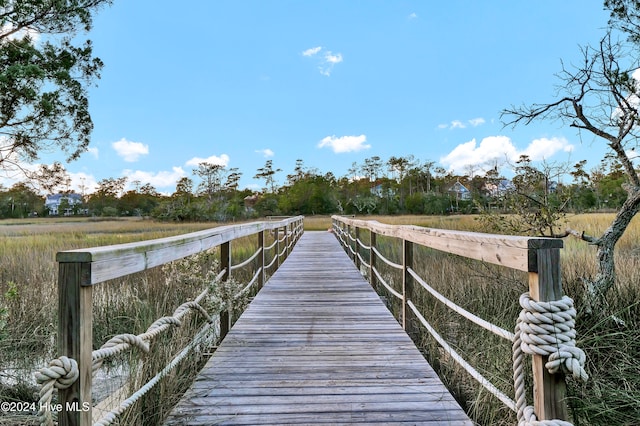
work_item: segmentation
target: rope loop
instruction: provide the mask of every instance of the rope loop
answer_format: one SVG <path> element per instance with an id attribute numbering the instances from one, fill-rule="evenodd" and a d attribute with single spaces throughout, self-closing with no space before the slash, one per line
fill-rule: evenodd
<path id="1" fill-rule="evenodd" d="M 575 325 L 576 311 L 573 305 L 573 300 L 566 295 L 559 300 L 547 302 L 538 302 L 531 299 L 529 293 L 523 293 L 520 298 L 520 304 L 523 309 L 518 319 L 522 341 L 521 346 L 524 353 L 550 357 L 546 367 L 550 373 L 554 374 L 561 371 L 567 374 L 572 374 L 574 378 L 585 381 L 589 378 L 584 368 L 586 356 L 582 350 L 576 347 L 576 339 Z"/>
<path id="2" fill-rule="evenodd" d="M 540 302 L 532 300 L 528 292 L 521 295 L 519 300 L 522 310 L 517 321 L 513 346 L 513 357 L 514 379 L 518 420 L 519 426 L 572 426 L 572 423 L 560 419 L 538 420 L 532 406 L 528 406 L 526 402 L 526 393 L 524 387 L 524 354 L 547 356 L 549 361 L 544 365 L 552 375 L 561 371 L 567 374 L 572 374 L 574 378 L 586 381 L 588 376 L 584 368 L 586 357 L 585 353 L 575 345 L 576 332 L 575 325 L 576 312 L 571 298 L 564 296 L 559 300 L 547 302 Z"/>
<path id="3" fill-rule="evenodd" d="M 47 408 L 51 406 L 52 397 L 54 389 L 66 389 L 73 385 L 77 380 L 79 376 L 78 363 L 74 359 L 62 356 L 51 361 L 48 366 L 43 368 L 35 374 L 36 381 L 41 386 L 39 394 L 39 410 L 38 414 L 41 424 L 49 425 L 53 425 L 52 411 Z"/>

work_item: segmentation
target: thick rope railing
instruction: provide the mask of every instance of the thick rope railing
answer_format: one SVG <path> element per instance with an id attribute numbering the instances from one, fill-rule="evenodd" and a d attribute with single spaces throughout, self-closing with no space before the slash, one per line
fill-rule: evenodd
<path id="1" fill-rule="evenodd" d="M 373 250 L 375 254 L 376 254 L 378 258 L 391 267 L 398 270 L 402 270 L 403 269 L 403 265 L 393 262 L 381 254 L 379 250 L 377 250 L 374 246 Z"/>
<path id="2" fill-rule="evenodd" d="M 377 282 L 381 284 L 386 288 L 388 292 L 395 296 L 397 298 L 401 300 L 403 299 L 403 295 L 391 287 L 382 276 L 376 268 L 372 268 L 373 272 L 377 279 Z"/>
<path id="3" fill-rule="evenodd" d="M 144 386 L 122 402 L 120 406 L 111 411 L 97 423 L 101 426 L 110 424 L 127 409 L 154 386 L 158 381 L 172 370 L 188 353 L 195 345 L 199 344 L 200 336 L 214 324 L 214 320 L 199 303 L 209 293 L 207 288 L 194 300 L 180 305 L 171 316 L 161 317 L 149 326 L 145 333 L 138 335 L 127 333 L 116 335 L 110 339 L 98 349 L 92 352 L 92 369 L 94 373 L 101 367 L 103 360 L 130 349 L 136 347 L 145 353 L 149 353 L 149 342 L 159 334 L 171 327 L 181 325 L 181 320 L 190 310 L 196 310 L 204 316 L 208 323 L 180 353 L 162 370 Z M 75 383 L 79 376 L 78 364 L 75 360 L 63 356 L 51 361 L 48 366 L 36 373 L 36 379 L 41 388 L 39 396 L 39 404 L 40 410 L 38 414 L 41 424 L 53 425 L 53 414 L 50 409 L 54 389 L 66 389 Z M 247 285 L 235 295 L 234 299 L 239 298 L 249 290 L 257 280 L 262 269 L 259 269 Z M 249 264 L 264 250 L 260 248 L 248 259 L 238 265 L 230 266 L 229 270 L 235 270 Z M 214 279 L 218 282 L 228 272 L 224 268 Z M 272 248 L 277 244 L 286 241 L 287 234 L 281 239 L 277 240 L 270 246 L 265 249 Z M 277 253 L 272 263 L 279 257 L 285 255 L 288 246 L 281 253 Z M 294 245 L 292 240 L 289 246 Z"/>
<path id="4" fill-rule="evenodd" d="M 449 355 L 483 386 L 512 410 L 516 412 L 519 426 L 573 426 L 570 422 L 558 419 L 538 420 L 533 406 L 527 406 L 524 380 L 524 354 L 548 357 L 545 367 L 551 374 L 563 373 L 572 375 L 575 379 L 584 381 L 589 378 L 584 368 L 586 358 L 584 352 L 576 346 L 575 318 L 576 312 L 571 299 L 565 295 L 559 300 L 548 302 L 538 302 L 531 299 L 528 293 L 524 293 L 520 298 L 521 311 L 513 334 L 469 312 L 455 304 L 428 285 L 410 266 L 405 271 L 418 283 L 433 296 L 448 307 L 473 322 L 497 335 L 513 342 L 513 361 L 515 401 L 499 390 L 461 357 L 430 325 L 411 300 L 406 300 L 407 305 L 419 321 Z M 352 240 L 352 236 L 334 221 L 333 228 L 345 251 L 353 253 L 353 249 L 342 236 L 346 235 Z M 405 265 L 400 265 L 386 259 L 373 245 L 370 252 L 388 265 L 396 269 L 404 269 Z M 389 287 L 376 269 L 372 268 L 375 276 L 393 295 L 400 298 L 405 297 Z"/>
<path id="5" fill-rule="evenodd" d="M 106 426 L 112 424 L 121 415 L 136 402 L 157 384 L 162 378 L 166 376 L 190 353 L 192 349 L 199 345 L 204 338 L 208 333 L 209 329 L 213 323 L 206 323 L 203 327 L 180 353 L 174 357 L 172 361 L 159 372 L 143 386 L 129 397 L 121 402 L 119 406 L 105 414 L 95 425 L 100 426 Z"/>
<path id="6" fill-rule="evenodd" d="M 149 390 L 159 380 L 176 366 L 188 351 L 200 343 L 198 337 L 214 325 L 215 321 L 200 304 L 201 300 L 209 293 L 207 288 L 194 300 L 180 305 L 174 312 L 172 316 L 163 317 L 155 321 L 144 334 L 136 335 L 127 333 L 114 336 L 99 349 L 92 352 L 92 370 L 93 374 L 99 368 L 104 359 L 135 347 L 145 352 L 149 352 L 149 343 L 156 336 L 171 327 L 180 326 L 182 317 L 192 310 L 200 312 L 206 318 L 207 323 L 188 345 L 160 372 L 150 381 L 135 393 L 120 404 L 120 406 L 110 412 L 111 420 L 103 419 L 100 424 L 109 424 L 126 409 Z M 42 424 L 53 425 L 54 411 L 51 404 L 54 389 L 62 390 L 73 386 L 78 380 L 80 374 L 77 361 L 66 356 L 62 356 L 50 362 L 48 366 L 35 373 L 36 379 L 41 388 L 40 393 L 38 418 Z M 284 236 L 280 239 L 276 238 L 271 246 L 259 248 L 250 258 L 238 265 L 230 266 L 220 271 L 214 280 L 219 282 L 234 269 L 248 265 L 261 253 L 289 239 L 289 243 L 281 253 L 276 253 L 274 261 L 280 257 L 286 255 L 288 249 L 292 247 L 303 229 L 301 220 L 292 231 L 286 231 Z M 249 284 L 238 293 L 234 299 L 243 295 L 258 279 L 259 274 L 266 268 L 262 267 L 256 273 Z M 136 266 L 142 270 L 149 266 L 145 262 L 142 267 Z M 197 237 L 199 242 L 202 238 L 199 234 Z M 91 284 L 100 282 L 96 281 Z"/>
<path id="7" fill-rule="evenodd" d="M 416 316 L 416 317 L 427 330 L 447 353 L 477 381 L 485 388 L 512 410 L 516 412 L 516 402 L 514 401 L 502 392 L 480 373 L 452 348 L 428 322 L 413 303 L 412 301 L 408 301 L 407 304 Z"/>
<path id="8" fill-rule="evenodd" d="M 244 261 L 235 265 L 230 266 L 229 270 L 234 271 L 240 269 L 248 265 L 257 258 L 258 255 L 262 253 L 262 248 L 258 248 L 252 255 Z"/>
<path id="9" fill-rule="evenodd" d="M 427 291 L 434 297 L 450 309 L 481 327 L 482 327 L 498 336 L 513 342 L 515 337 L 514 334 L 490 322 L 485 320 L 470 312 L 448 299 L 429 285 L 412 269 L 408 268 L 409 274 Z"/>
<path id="10" fill-rule="evenodd" d="M 588 376 L 584 368 L 586 357 L 584 352 L 576 346 L 575 318 L 576 314 L 572 299 L 566 296 L 559 300 L 548 302 L 539 302 L 532 300 L 528 292 L 520 296 L 520 304 L 523 309 L 520 314 L 515 328 L 515 336 L 513 347 L 514 388 L 515 388 L 518 424 L 522 426 L 573 426 L 570 422 L 555 419 L 545 420 L 538 420 L 533 407 L 527 405 L 524 381 L 524 354 L 548 356 L 548 362 L 544 365 L 552 375 L 561 371 L 567 374 L 571 374 L 575 379 L 586 381 Z"/>
<path id="11" fill-rule="evenodd" d="M 108 340 L 102 347 L 92 352 L 92 369 L 94 373 L 99 369 L 105 359 L 127 350 L 133 347 L 137 347 L 145 353 L 149 353 L 149 342 L 158 335 L 172 326 L 180 326 L 182 317 L 191 310 L 197 311 L 203 315 L 209 324 L 213 324 L 214 320 L 196 300 L 181 304 L 174 312 L 172 316 L 161 317 L 149 326 L 146 332 L 139 335 L 128 334 L 128 333 L 117 335 Z M 63 356 L 51 361 L 49 365 L 36 374 L 36 381 L 41 387 L 39 395 L 39 409 L 38 416 L 41 424 L 47 425 L 53 425 L 53 414 L 50 409 L 54 389 L 65 389 L 71 386 L 79 376 L 78 364 L 75 360 Z"/>

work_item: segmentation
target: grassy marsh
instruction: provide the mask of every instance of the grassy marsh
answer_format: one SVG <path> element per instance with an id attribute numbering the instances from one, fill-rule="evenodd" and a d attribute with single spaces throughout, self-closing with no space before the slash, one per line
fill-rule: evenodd
<path id="1" fill-rule="evenodd" d="M 22 221 L 0 221 L 0 365 L 4 375 L 2 382 L 13 386 L 0 386 L 0 400 L 24 400 L 35 397 L 30 375 L 35 364 L 52 359 L 57 325 L 57 268 L 54 255 L 58 251 L 159 238 L 214 227 L 212 223 L 170 224 L 141 220 L 80 221 L 66 218 Z M 640 239 L 640 219 L 636 217 L 618 245 L 618 283 L 610 294 L 606 310 L 588 315 L 581 309 L 582 279 L 595 274 L 595 248 L 573 238 L 566 239 L 562 255 L 562 276 L 565 292 L 576 300 L 578 344 L 587 354 L 590 381 L 584 384 L 569 380 L 569 401 L 576 425 L 632 425 L 640 418 Z M 420 248 L 415 252 L 419 273 L 440 292 L 471 311 L 511 331 L 519 310 L 518 297 L 527 287 L 526 276 Z M 99 287 L 94 295 L 94 346 L 98 347 L 116 333 L 142 333 L 150 323 L 161 316 L 168 315 L 181 303 L 201 292 L 202 284 L 195 281 L 185 285 L 185 277 L 169 277 L 166 272 L 156 269 Z M 470 362 L 508 394 L 513 395 L 510 343 L 496 340 L 464 320 L 458 320 L 438 303 L 424 297 L 419 304 L 424 313 Z M 493 397 L 485 392 L 449 359 L 428 336 L 418 335 L 415 341 L 477 423 L 485 425 L 514 424 L 514 415 Z M 120 424 L 156 424 L 163 414 L 156 402 L 167 399 L 188 382 L 180 378 L 198 366 L 197 360 L 192 364 L 185 364 L 140 407 L 138 416 L 127 415 Z M 359 218 L 393 224 L 408 224 L 447 229 L 482 231 L 480 223 L 471 216 L 364 216 Z M 597 235 L 605 229 L 611 218 L 606 213 L 569 216 L 568 221 L 573 228 Z M 256 239 L 248 238 L 234 244 L 234 256 L 238 261 L 248 257 L 257 247 Z M 305 217 L 305 230 L 326 230 L 332 225 L 329 216 Z M 391 260 L 400 260 L 400 248 L 396 243 L 379 238 L 381 249 Z M 202 322 L 194 316 L 191 326 L 172 332 L 172 338 L 181 344 L 189 340 L 189 331 Z M 144 366 L 159 365 L 171 355 L 168 349 L 156 360 L 145 360 Z M 170 347 L 164 338 L 153 345 L 162 349 Z M 135 366 L 138 358 L 127 358 L 124 362 Z M 398 306 L 390 305 L 397 313 Z"/>

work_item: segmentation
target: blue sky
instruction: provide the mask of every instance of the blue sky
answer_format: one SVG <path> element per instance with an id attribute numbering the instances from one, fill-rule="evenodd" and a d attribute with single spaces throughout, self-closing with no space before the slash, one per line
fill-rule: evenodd
<path id="1" fill-rule="evenodd" d="M 89 153 L 66 165 L 77 191 L 82 181 L 89 189 L 102 178 L 128 176 L 129 180 L 153 184 L 160 192 L 173 193 L 177 179 L 189 176 L 200 161 L 219 162 L 242 171 L 241 187 L 262 188 L 263 182 L 252 177 L 269 160 L 282 171 L 275 176 L 282 184 L 300 158 L 306 167 L 343 176 L 354 162 L 362 164 L 365 158 L 413 155 L 419 161 L 431 160 L 462 175 L 470 163 L 481 169 L 492 162 L 524 153 L 546 161 L 589 160 L 587 168 L 595 167 L 605 152 L 602 142 L 579 138 L 574 130 L 559 123 L 543 122 L 514 129 L 502 127 L 500 111 L 508 106 L 553 101 L 561 64 L 580 63 L 580 45 L 597 42 L 609 17 L 600 0 L 528 1 L 445 1 L 374 0 L 222 1 L 194 0 L 180 3 L 156 0 L 116 1 L 98 14 L 89 37 L 94 42 L 94 53 L 105 62 L 101 80 L 90 90 L 90 107 L 95 126 Z M 43 162 L 64 158 L 60 155 L 45 155 Z M 499 170 L 508 175 L 508 165 Z"/>

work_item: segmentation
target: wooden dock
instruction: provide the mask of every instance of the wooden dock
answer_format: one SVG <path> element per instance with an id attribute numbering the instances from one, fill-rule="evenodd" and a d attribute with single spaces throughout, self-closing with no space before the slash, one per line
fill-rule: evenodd
<path id="1" fill-rule="evenodd" d="M 223 424 L 246 425 L 322 424 L 352 424 L 473 425 L 410 339 L 342 249 L 333 234 L 326 232 L 306 232 L 285 262 L 271 278 L 239 319 L 166 421 L 165 425 L 204 425 Z"/>

